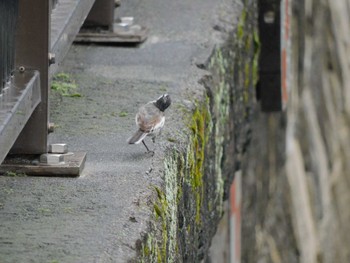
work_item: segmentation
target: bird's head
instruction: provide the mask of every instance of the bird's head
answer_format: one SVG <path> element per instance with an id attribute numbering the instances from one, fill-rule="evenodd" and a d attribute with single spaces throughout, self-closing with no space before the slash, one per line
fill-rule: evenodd
<path id="1" fill-rule="evenodd" d="M 161 111 L 165 111 L 171 104 L 171 100 L 169 95 L 168 94 L 164 94 L 158 98 L 155 103 L 155 106 Z"/>

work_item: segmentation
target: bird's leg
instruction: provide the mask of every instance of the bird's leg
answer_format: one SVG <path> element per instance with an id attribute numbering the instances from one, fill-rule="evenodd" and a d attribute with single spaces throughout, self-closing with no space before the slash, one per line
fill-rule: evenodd
<path id="1" fill-rule="evenodd" d="M 144 141 L 143 139 L 142 142 L 143 144 L 147 150 L 147 153 L 150 153 L 152 157 L 154 155 L 154 151 L 150 151 L 145 142 Z"/>
<path id="2" fill-rule="evenodd" d="M 147 152 L 151 152 L 150 151 L 145 142 L 144 141 L 143 139 L 142 142 L 143 144 L 147 150 Z"/>

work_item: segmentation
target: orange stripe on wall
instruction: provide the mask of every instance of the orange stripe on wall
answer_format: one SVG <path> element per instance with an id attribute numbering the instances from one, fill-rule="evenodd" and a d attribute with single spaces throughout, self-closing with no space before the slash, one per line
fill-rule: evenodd
<path id="1" fill-rule="evenodd" d="M 282 88 L 281 92 L 282 94 L 282 98 L 283 104 L 287 103 L 288 98 L 287 89 L 287 54 L 286 49 L 283 49 L 282 52 L 282 66 L 281 64 L 282 68 Z"/>

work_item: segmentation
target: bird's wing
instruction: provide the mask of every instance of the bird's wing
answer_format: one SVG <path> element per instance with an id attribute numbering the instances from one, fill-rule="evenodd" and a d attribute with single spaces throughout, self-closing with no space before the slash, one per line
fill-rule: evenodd
<path id="1" fill-rule="evenodd" d="M 146 107 L 147 105 L 145 107 L 141 108 L 139 112 L 136 117 L 136 122 L 141 131 L 148 133 L 153 132 L 153 130 L 157 128 L 160 124 L 163 125 L 164 123 L 164 114 L 152 105 L 152 107 Z"/>

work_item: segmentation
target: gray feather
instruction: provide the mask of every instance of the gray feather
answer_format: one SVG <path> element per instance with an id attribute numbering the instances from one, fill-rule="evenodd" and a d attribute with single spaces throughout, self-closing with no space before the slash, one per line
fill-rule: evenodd
<path id="1" fill-rule="evenodd" d="M 147 133 L 142 132 L 144 131 L 139 130 L 130 138 L 129 138 L 127 142 L 130 144 L 137 144 L 139 143 L 146 137 Z"/>

